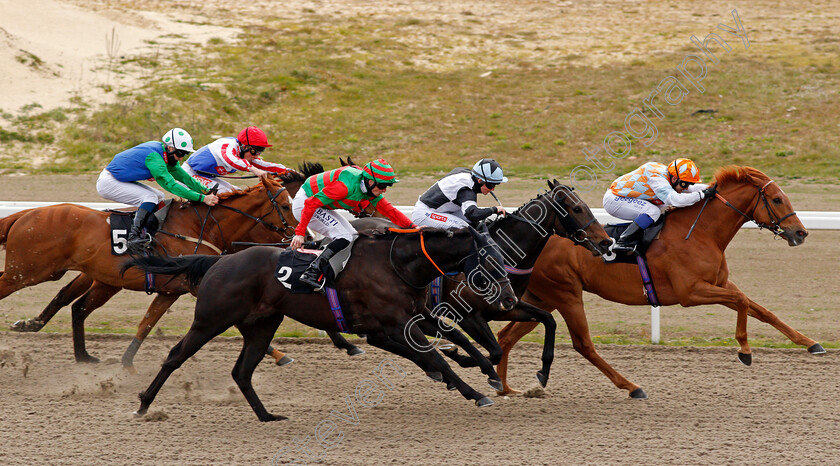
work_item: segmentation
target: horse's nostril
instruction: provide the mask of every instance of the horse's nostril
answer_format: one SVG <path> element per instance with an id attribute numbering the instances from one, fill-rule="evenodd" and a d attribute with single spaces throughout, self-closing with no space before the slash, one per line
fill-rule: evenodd
<path id="1" fill-rule="evenodd" d="M 808 232 L 804 230 L 798 230 L 797 233 L 797 235 L 804 238 L 805 237 L 808 235 Z"/>

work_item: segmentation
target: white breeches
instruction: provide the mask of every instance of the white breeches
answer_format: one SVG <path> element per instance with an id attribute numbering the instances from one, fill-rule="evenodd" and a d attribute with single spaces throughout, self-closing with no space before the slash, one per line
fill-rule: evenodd
<path id="1" fill-rule="evenodd" d="M 159 190 L 138 182 L 123 182 L 116 179 L 113 176 L 107 169 L 103 169 L 97 181 L 96 188 L 98 193 L 105 198 L 117 202 L 139 207 L 141 204 L 149 202 L 157 205 L 165 199 L 164 193 Z"/>

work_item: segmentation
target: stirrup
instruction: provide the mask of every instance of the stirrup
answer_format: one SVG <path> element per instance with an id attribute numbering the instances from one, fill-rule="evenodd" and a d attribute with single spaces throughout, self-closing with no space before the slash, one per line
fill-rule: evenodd
<path id="1" fill-rule="evenodd" d="M 611 251 L 616 252 L 622 252 L 633 253 L 637 252 L 638 244 L 634 244 L 630 245 L 616 243 L 612 246 Z"/>

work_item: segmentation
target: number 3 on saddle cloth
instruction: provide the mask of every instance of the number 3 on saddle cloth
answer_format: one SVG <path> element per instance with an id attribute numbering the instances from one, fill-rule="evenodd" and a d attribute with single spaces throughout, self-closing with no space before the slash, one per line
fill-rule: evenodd
<path id="1" fill-rule="evenodd" d="M 660 306 L 658 300 L 647 263 L 645 259 L 645 254 L 652 241 L 657 239 L 667 216 L 664 215 L 644 231 L 643 237 L 636 247 L 636 252 L 611 252 L 602 256 L 604 262 L 608 264 L 615 263 L 620 263 L 637 264 L 643 281 L 646 297 L 649 303 L 653 306 Z M 613 245 L 631 223 L 609 224 L 604 226 L 607 233 L 613 240 Z"/>
<path id="2" fill-rule="evenodd" d="M 284 250 L 279 256 L 275 272 L 275 278 L 293 294 L 312 293 L 316 292 L 313 288 L 300 282 L 299 278 L 310 264 L 322 251 L 303 249 L 298 251 Z M 335 285 L 336 277 L 344 268 L 349 259 L 352 248 L 352 243 L 332 257 L 329 262 L 330 266 L 326 272 L 324 278 L 326 282 L 324 290 L 340 332 L 348 333 L 349 328 L 340 305 Z"/>

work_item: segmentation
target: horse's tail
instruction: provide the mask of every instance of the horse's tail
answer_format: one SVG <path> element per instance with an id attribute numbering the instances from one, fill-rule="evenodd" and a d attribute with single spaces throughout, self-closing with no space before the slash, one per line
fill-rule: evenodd
<path id="1" fill-rule="evenodd" d="M 168 275 L 185 275 L 192 287 L 197 288 L 206 272 L 223 256 L 193 255 L 175 258 L 158 256 L 140 257 L 133 258 L 125 263 L 121 269 L 121 277 L 129 268 L 136 267 L 146 272 Z"/>
<path id="2" fill-rule="evenodd" d="M 23 210 L 25 211 L 20 211 L 13 214 L 0 219 L 0 248 L 4 247 L 7 240 L 8 233 L 11 228 L 16 221 L 21 217 L 26 214 L 29 210 Z"/>

